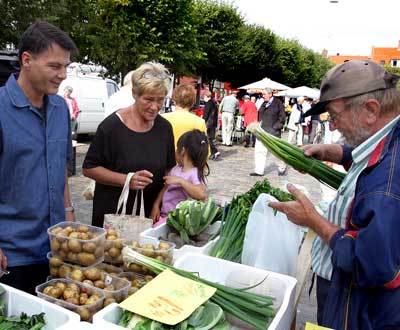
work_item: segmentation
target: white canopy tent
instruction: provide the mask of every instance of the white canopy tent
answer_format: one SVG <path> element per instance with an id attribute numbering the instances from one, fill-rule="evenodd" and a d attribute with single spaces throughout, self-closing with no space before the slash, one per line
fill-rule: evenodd
<path id="1" fill-rule="evenodd" d="M 302 96 L 308 97 L 314 99 L 318 99 L 320 96 L 320 91 L 316 89 L 310 88 L 306 86 L 300 86 L 302 87 L 298 87 L 282 91 L 277 94 L 279 96 L 285 96 L 291 98 L 296 98 Z"/>
<path id="2" fill-rule="evenodd" d="M 273 90 L 286 90 L 291 88 L 287 86 L 274 81 L 268 78 L 265 78 L 261 80 L 238 88 L 241 89 L 247 89 L 245 90 L 254 89 L 263 90 L 269 88 Z"/>

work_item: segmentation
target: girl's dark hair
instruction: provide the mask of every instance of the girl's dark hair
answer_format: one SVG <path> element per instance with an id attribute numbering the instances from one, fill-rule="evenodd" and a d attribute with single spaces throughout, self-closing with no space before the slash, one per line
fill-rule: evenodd
<path id="1" fill-rule="evenodd" d="M 198 170 L 198 176 L 200 181 L 204 182 L 206 177 L 209 173 L 209 167 L 207 161 L 209 150 L 209 146 L 207 136 L 202 132 L 200 130 L 194 129 L 183 134 L 179 139 L 177 144 L 177 148 L 178 152 L 181 152 L 183 148 L 184 148 L 188 156 L 191 160 L 193 164 Z"/>
<path id="2" fill-rule="evenodd" d="M 36 21 L 28 27 L 28 28 L 23 34 L 19 43 L 18 47 L 19 59 L 21 63 L 23 52 L 27 51 L 35 55 L 37 55 L 49 49 L 52 45 L 54 43 L 58 45 L 63 49 L 73 54 L 78 52 L 77 48 L 75 44 L 69 36 L 63 31 L 59 28 L 45 21 Z"/>

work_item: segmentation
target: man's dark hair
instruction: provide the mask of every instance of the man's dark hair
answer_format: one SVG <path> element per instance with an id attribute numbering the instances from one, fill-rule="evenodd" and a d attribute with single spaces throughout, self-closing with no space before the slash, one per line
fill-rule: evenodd
<path id="1" fill-rule="evenodd" d="M 45 21 L 36 21 L 28 27 L 28 28 L 23 34 L 19 43 L 18 48 L 18 53 L 20 64 L 22 61 L 22 56 L 23 52 L 27 51 L 33 54 L 39 54 L 49 49 L 53 43 L 58 45 L 65 50 L 73 54 L 77 53 L 78 51 L 76 46 L 72 39 L 63 31 L 59 28 Z"/>

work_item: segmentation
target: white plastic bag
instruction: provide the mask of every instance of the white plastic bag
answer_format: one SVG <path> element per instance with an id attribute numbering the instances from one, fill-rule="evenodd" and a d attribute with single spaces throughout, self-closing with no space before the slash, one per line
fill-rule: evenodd
<path id="1" fill-rule="evenodd" d="M 277 201 L 273 196 L 266 194 L 260 194 L 253 206 L 247 223 L 242 254 L 242 263 L 254 267 L 292 276 L 296 277 L 296 267 L 299 248 L 303 234 L 300 227 L 294 224 L 288 220 L 285 214 L 278 212 L 268 206 L 268 202 L 273 201 Z"/>

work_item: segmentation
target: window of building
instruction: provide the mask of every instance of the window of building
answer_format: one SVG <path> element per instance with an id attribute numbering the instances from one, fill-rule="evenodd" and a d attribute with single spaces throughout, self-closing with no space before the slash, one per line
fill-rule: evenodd
<path id="1" fill-rule="evenodd" d="M 392 59 L 390 64 L 391 64 L 392 67 L 400 67 L 400 59 Z"/>

